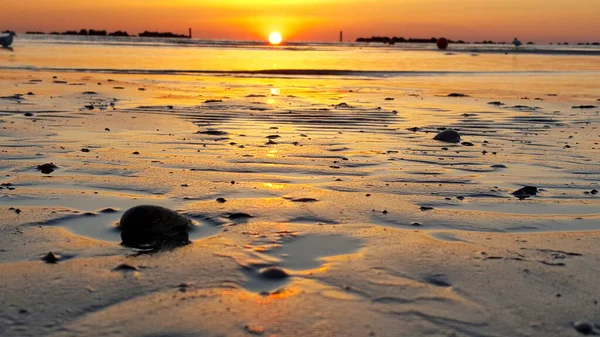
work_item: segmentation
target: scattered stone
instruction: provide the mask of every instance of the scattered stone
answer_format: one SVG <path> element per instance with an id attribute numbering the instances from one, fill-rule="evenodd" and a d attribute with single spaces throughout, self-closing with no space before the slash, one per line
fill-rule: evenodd
<path id="1" fill-rule="evenodd" d="M 501 106 L 505 105 L 505 104 L 499 101 L 495 101 L 487 103 L 490 105 Z"/>
<path id="2" fill-rule="evenodd" d="M 90 91 L 86 91 L 81 94 L 86 95 L 95 95 L 99 94 L 96 92 Z"/>
<path id="3" fill-rule="evenodd" d="M 271 267 L 261 271 L 260 274 L 263 277 L 267 279 L 275 280 L 279 280 L 284 279 L 289 277 L 289 274 L 280 268 L 278 267 Z"/>
<path id="4" fill-rule="evenodd" d="M 312 202 L 316 202 L 319 200 L 312 198 L 295 198 L 297 199 L 293 199 L 290 201 L 295 202 L 305 203 Z"/>
<path id="5" fill-rule="evenodd" d="M 270 135 L 265 138 L 272 139 L 276 139 L 282 137 L 279 135 Z"/>
<path id="6" fill-rule="evenodd" d="M 228 219 L 233 220 L 243 220 L 248 219 L 254 217 L 249 214 L 239 212 L 241 213 L 233 213 L 228 216 Z"/>
<path id="7" fill-rule="evenodd" d="M 26 112 L 25 114 L 24 112 L 24 116 L 29 117 L 33 116 L 34 114 L 30 112 Z"/>
<path id="8" fill-rule="evenodd" d="M 333 105 L 337 108 L 353 108 L 353 107 L 346 103 L 342 102 L 343 103 L 340 103 L 336 105 Z"/>
<path id="9" fill-rule="evenodd" d="M 132 208 L 125 212 L 121 218 L 119 225 L 123 245 L 138 248 L 159 248 L 164 245 L 173 246 L 181 246 L 189 243 L 189 237 L 188 233 L 193 224 L 190 219 L 172 210 L 160 206 L 144 205 L 140 205 Z"/>
<path id="10" fill-rule="evenodd" d="M 84 107 L 89 110 L 94 110 L 94 106 L 92 105 L 85 105 Z"/>
<path id="11" fill-rule="evenodd" d="M 204 131 L 198 131 L 197 134 L 202 134 L 214 136 L 224 136 L 228 134 L 228 133 L 224 131 L 214 130 L 208 130 Z"/>
<path id="12" fill-rule="evenodd" d="M 577 321 L 573 323 L 573 328 L 578 332 L 581 334 L 585 335 L 589 335 L 594 334 L 595 330 L 593 325 L 589 322 L 585 321 Z"/>
<path id="13" fill-rule="evenodd" d="M 111 131 L 110 128 L 105 128 L 106 133 L 107 132 L 110 132 Z"/>
<path id="14" fill-rule="evenodd" d="M 89 153 L 90 151 L 91 150 L 87 148 L 83 148 L 82 147 L 81 152 Z"/>
<path id="15" fill-rule="evenodd" d="M 41 260 L 49 264 L 55 264 L 59 261 L 59 257 L 52 252 L 50 252 L 44 256 Z"/>
<path id="16" fill-rule="evenodd" d="M 429 211 L 434 209 L 433 207 L 427 206 L 421 206 L 420 209 L 422 211 Z"/>
<path id="17" fill-rule="evenodd" d="M 533 196 L 537 195 L 538 191 L 538 188 L 533 186 L 526 186 L 512 193 L 515 196 L 522 200 L 530 197 Z"/>
<path id="18" fill-rule="evenodd" d="M 207 103 L 217 103 L 224 102 L 220 99 L 209 99 L 211 100 L 207 100 L 203 103 L 209 104 Z"/>
<path id="19" fill-rule="evenodd" d="M 139 91 L 146 91 L 146 88 L 140 87 L 142 88 L 138 88 Z"/>
<path id="20" fill-rule="evenodd" d="M 118 211 L 112 208 L 106 208 L 101 210 L 98 212 L 103 213 L 115 213 Z"/>
<path id="21" fill-rule="evenodd" d="M 59 167 L 52 163 L 47 163 L 45 164 L 39 165 L 37 166 L 37 170 L 41 171 L 44 174 L 49 174 L 51 173 Z"/>
<path id="22" fill-rule="evenodd" d="M 389 97 L 384 99 L 387 101 L 392 101 L 395 99 L 391 97 Z"/>
<path id="23" fill-rule="evenodd" d="M 216 201 L 219 203 L 224 203 L 228 201 L 224 198 L 220 197 L 221 198 L 217 198 Z"/>
<path id="24" fill-rule="evenodd" d="M 574 106 L 571 108 L 576 109 L 593 109 L 597 108 L 597 106 L 591 105 L 580 105 L 578 106 Z"/>
<path id="25" fill-rule="evenodd" d="M 421 128 L 417 127 L 413 127 L 406 129 L 413 132 L 417 132 L 421 130 Z"/>
<path id="26" fill-rule="evenodd" d="M 413 222 L 412 221 L 411 226 L 418 227 L 422 226 L 422 224 L 418 222 Z"/>
<path id="27" fill-rule="evenodd" d="M 434 140 L 453 143 L 458 143 L 461 141 L 461 137 L 459 133 L 453 130 L 449 129 L 447 129 L 437 134 L 434 138 Z"/>
<path id="28" fill-rule="evenodd" d="M 131 154 L 133 155 L 140 155 L 140 152 L 136 151 Z"/>
<path id="29" fill-rule="evenodd" d="M 458 196 L 455 198 L 461 201 L 465 200 L 465 197 L 463 196 Z"/>
<path id="30" fill-rule="evenodd" d="M 464 146 L 470 147 L 474 146 L 474 144 L 470 142 L 462 142 L 461 144 Z"/>
<path id="31" fill-rule="evenodd" d="M 126 271 L 124 272 L 131 271 L 139 271 L 139 269 L 138 267 L 127 264 L 120 264 L 120 265 L 114 268 L 113 271 Z"/>
<path id="32" fill-rule="evenodd" d="M 446 96 L 448 97 L 469 97 L 468 95 L 460 93 L 451 93 Z"/>

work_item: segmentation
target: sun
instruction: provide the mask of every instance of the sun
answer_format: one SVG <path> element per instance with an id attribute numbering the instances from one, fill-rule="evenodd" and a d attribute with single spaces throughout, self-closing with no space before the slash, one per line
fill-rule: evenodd
<path id="1" fill-rule="evenodd" d="M 282 35 L 278 32 L 272 32 L 269 37 L 269 43 L 273 45 L 279 45 L 282 41 Z"/>

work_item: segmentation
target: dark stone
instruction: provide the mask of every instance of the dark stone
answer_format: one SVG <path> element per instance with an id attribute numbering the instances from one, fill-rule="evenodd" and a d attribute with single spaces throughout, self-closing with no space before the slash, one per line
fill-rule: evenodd
<path id="1" fill-rule="evenodd" d="M 303 203 L 312 202 L 316 202 L 319 200 L 312 198 L 298 198 L 296 199 L 292 199 L 292 202 L 298 202 Z"/>
<path id="2" fill-rule="evenodd" d="M 495 102 L 490 102 L 487 104 L 491 105 L 500 106 L 506 105 L 504 103 L 497 101 L 493 101 Z"/>
<path id="3" fill-rule="evenodd" d="M 159 206 L 143 205 L 134 207 L 125 212 L 120 221 L 119 228 L 121 231 L 122 244 L 126 246 L 138 248 L 160 248 L 166 246 L 181 246 L 189 243 L 189 231 L 193 224 L 190 219 L 172 210 Z"/>
<path id="4" fill-rule="evenodd" d="M 425 206 L 421 206 L 420 209 L 422 211 L 429 211 L 434 209 L 433 207 Z"/>
<path id="5" fill-rule="evenodd" d="M 86 148 L 82 148 L 81 151 L 81 152 L 85 152 L 86 153 L 90 152 L 90 149 Z"/>
<path id="6" fill-rule="evenodd" d="M 224 203 L 228 201 L 224 198 L 220 197 L 221 198 L 217 198 L 216 201 L 219 203 Z"/>
<path id="7" fill-rule="evenodd" d="M 222 100 L 218 99 L 214 100 L 216 99 L 211 99 L 213 100 L 207 100 L 203 103 L 218 103 L 223 102 Z"/>
<path id="8" fill-rule="evenodd" d="M 136 151 L 131 154 L 135 155 L 139 155 L 141 153 L 137 151 Z"/>
<path id="9" fill-rule="evenodd" d="M 522 199 L 529 198 L 529 197 L 537 195 L 538 191 L 537 187 L 531 186 L 526 186 L 512 193 L 515 196 L 522 200 Z"/>
<path id="10" fill-rule="evenodd" d="M 228 218 L 231 220 L 242 220 L 251 218 L 253 217 L 249 214 L 245 213 L 233 213 L 228 216 Z"/>
<path id="11" fill-rule="evenodd" d="M 447 129 L 437 134 L 434 138 L 434 140 L 453 143 L 458 143 L 461 141 L 461 137 L 459 133 L 453 130 L 449 129 Z"/>
<path id="12" fill-rule="evenodd" d="M 577 106 L 574 106 L 571 108 L 576 109 L 592 109 L 597 108 L 597 106 L 591 105 L 581 105 Z"/>
<path id="13" fill-rule="evenodd" d="M 103 213 L 115 213 L 118 211 L 112 208 L 106 208 L 101 210 L 98 212 Z"/>
<path id="14" fill-rule="evenodd" d="M 467 146 L 470 147 L 474 146 L 474 144 L 470 142 L 463 142 L 461 143 L 463 146 Z"/>
<path id="15" fill-rule="evenodd" d="M 589 322 L 583 321 L 577 321 L 573 323 L 573 328 L 578 332 L 581 334 L 586 335 L 590 335 L 594 334 L 595 330 L 593 325 Z"/>
<path id="16" fill-rule="evenodd" d="M 276 280 L 280 280 L 289 277 L 289 274 L 283 270 L 278 267 L 272 267 L 264 270 L 260 272 L 261 276 L 267 279 Z"/>
<path id="17" fill-rule="evenodd" d="M 197 134 L 202 134 L 214 136 L 223 136 L 228 134 L 228 133 L 224 131 L 214 130 L 209 130 L 205 131 L 198 131 Z"/>
<path id="18" fill-rule="evenodd" d="M 412 221 L 411 226 L 413 226 L 417 227 L 422 226 L 422 224 L 418 222 L 413 222 Z"/>
<path id="19" fill-rule="evenodd" d="M 24 116 L 30 117 L 34 115 L 34 114 L 30 112 L 26 112 L 25 114 L 24 112 Z"/>
<path id="20" fill-rule="evenodd" d="M 446 96 L 448 97 L 469 97 L 468 95 L 460 93 L 451 93 Z"/>
<path id="21" fill-rule="evenodd" d="M 593 190 L 589 192 L 594 195 L 595 195 L 599 193 L 599 191 L 595 189 L 593 189 Z"/>
<path id="22" fill-rule="evenodd" d="M 282 137 L 279 135 L 270 135 L 265 138 L 272 139 L 276 139 Z"/>
<path id="23" fill-rule="evenodd" d="M 53 172 L 54 170 L 58 168 L 55 164 L 51 163 L 48 163 L 40 165 L 37 166 L 37 170 L 41 171 L 44 174 L 49 174 Z"/>
<path id="24" fill-rule="evenodd" d="M 113 271 L 139 271 L 139 269 L 138 267 L 127 264 L 120 264 L 120 265 L 114 268 Z"/>
<path id="25" fill-rule="evenodd" d="M 58 262 L 59 261 L 59 257 L 52 252 L 50 252 L 44 256 L 41 260 L 49 264 L 54 264 Z"/>

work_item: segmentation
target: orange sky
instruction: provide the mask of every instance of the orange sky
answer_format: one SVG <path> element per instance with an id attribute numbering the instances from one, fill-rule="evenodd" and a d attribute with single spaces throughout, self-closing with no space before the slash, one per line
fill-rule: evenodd
<path id="1" fill-rule="evenodd" d="M 266 39 L 270 31 L 280 31 L 288 40 L 335 41 L 340 30 L 344 30 L 346 41 L 361 36 L 382 35 L 412 37 L 434 37 L 444 36 L 454 39 L 477 40 L 485 39 L 510 40 L 516 36 L 526 41 L 548 42 L 570 41 L 600 41 L 600 0 L 221 0 L 215 1 L 191 0 L 2 0 L 0 29 L 10 29 L 20 32 L 31 30 L 48 31 L 86 28 L 116 30 L 126 30 L 131 34 L 136 34 L 146 29 L 187 33 L 188 27 L 192 27 L 196 38 L 225 39 Z"/>

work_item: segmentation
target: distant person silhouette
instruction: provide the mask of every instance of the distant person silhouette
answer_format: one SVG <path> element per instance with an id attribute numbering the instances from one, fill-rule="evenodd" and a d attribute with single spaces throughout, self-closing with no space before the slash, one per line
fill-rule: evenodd
<path id="1" fill-rule="evenodd" d="M 513 41 L 513 46 L 514 44 L 517 49 L 518 49 L 520 45 L 521 47 L 522 43 L 519 39 L 515 37 L 515 39 Z"/>

